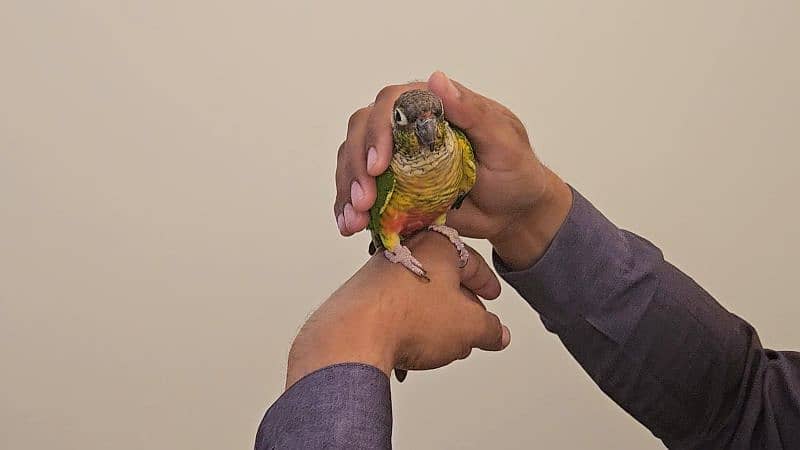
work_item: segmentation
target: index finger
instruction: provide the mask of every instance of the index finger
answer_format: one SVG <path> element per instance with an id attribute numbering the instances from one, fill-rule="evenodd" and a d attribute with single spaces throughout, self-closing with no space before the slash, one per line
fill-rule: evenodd
<path id="1" fill-rule="evenodd" d="M 378 176 L 386 170 L 392 157 L 393 144 L 391 118 L 395 100 L 404 92 L 415 89 L 427 89 L 427 82 L 413 82 L 402 85 L 392 85 L 384 87 L 378 94 L 375 100 L 372 111 L 367 123 L 367 135 L 365 143 L 365 151 L 367 155 L 374 154 L 374 159 L 371 155 L 368 159 L 367 173 L 372 176 Z"/>

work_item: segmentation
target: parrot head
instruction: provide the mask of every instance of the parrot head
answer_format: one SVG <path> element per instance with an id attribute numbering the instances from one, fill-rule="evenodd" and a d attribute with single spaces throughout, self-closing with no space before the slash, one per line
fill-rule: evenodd
<path id="1" fill-rule="evenodd" d="M 443 105 L 441 99 L 430 91 L 417 89 L 405 92 L 399 96 L 394 105 L 392 120 L 393 133 L 396 145 L 401 149 L 410 150 L 423 148 L 432 149 L 438 138 L 442 135 L 440 128 L 444 123 Z"/>

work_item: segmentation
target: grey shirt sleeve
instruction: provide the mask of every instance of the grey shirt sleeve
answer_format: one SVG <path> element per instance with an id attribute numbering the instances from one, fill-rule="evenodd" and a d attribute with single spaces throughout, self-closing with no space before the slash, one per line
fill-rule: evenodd
<path id="1" fill-rule="evenodd" d="M 325 367 L 307 375 L 293 385 L 267 410 L 256 435 L 255 450 L 316 449 L 391 449 L 392 418 L 389 380 L 385 374 L 375 367 L 358 363 L 344 363 Z"/>
<path id="2" fill-rule="evenodd" d="M 800 448 L 800 353 L 778 352 L 762 348 L 756 332 L 748 323 L 726 310 L 689 277 L 665 261 L 659 249 L 637 235 L 617 228 L 578 193 L 574 191 L 573 208 L 544 256 L 532 268 L 516 272 L 510 271 L 495 253 L 494 263 L 500 274 L 539 314 L 546 328 L 557 335 L 565 346 L 603 391 L 671 448 L 699 449 L 720 448 Z"/>

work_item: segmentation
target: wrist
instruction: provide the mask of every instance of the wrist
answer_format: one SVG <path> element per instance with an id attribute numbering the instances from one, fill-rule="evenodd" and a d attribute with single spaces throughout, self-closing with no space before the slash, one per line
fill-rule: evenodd
<path id="1" fill-rule="evenodd" d="M 572 193 L 569 187 L 552 171 L 545 169 L 547 181 L 544 190 L 531 209 L 514 217 L 505 229 L 490 241 L 501 260 L 512 270 L 524 270 L 534 265 L 544 254 L 570 211 L 572 203 Z"/>
<path id="2" fill-rule="evenodd" d="M 286 385 L 287 389 L 304 376 L 321 368 L 340 363 L 356 362 L 374 366 L 389 376 L 395 364 L 397 347 L 391 326 L 392 322 L 386 313 L 386 309 L 375 296 L 344 297 L 344 288 L 330 297 L 311 317 L 295 339 L 290 350 L 288 359 Z"/>

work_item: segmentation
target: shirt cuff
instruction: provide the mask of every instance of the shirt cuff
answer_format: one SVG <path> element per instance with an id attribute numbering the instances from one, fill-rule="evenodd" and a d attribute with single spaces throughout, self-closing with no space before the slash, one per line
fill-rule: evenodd
<path id="1" fill-rule="evenodd" d="M 389 378 L 376 367 L 360 363 L 342 363 L 325 367 L 306 375 L 289 388 L 267 411 L 256 435 L 256 449 L 290 449 L 345 448 L 350 449 L 371 448 L 391 448 L 392 415 Z"/>

